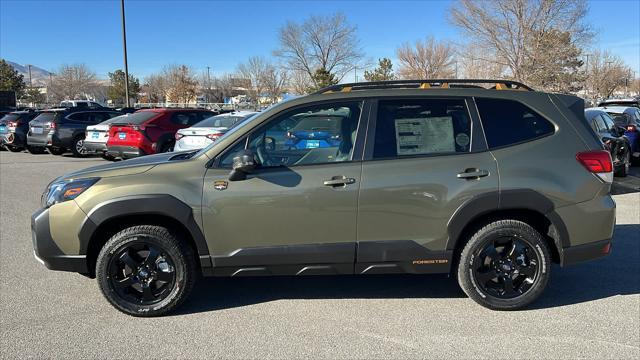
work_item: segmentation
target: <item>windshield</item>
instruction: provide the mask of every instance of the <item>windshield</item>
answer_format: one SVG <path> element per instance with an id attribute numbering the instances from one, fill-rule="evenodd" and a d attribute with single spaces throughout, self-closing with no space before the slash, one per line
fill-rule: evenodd
<path id="1" fill-rule="evenodd" d="M 203 120 L 194 125 L 193 127 L 219 127 L 230 128 L 236 124 L 240 122 L 249 116 L 254 116 L 252 115 L 241 116 L 235 115 L 219 115 L 210 117 Z"/>
<path id="2" fill-rule="evenodd" d="M 0 118 L 0 123 L 12 121 L 17 120 L 20 116 L 16 114 L 8 114 L 3 117 Z"/>
<path id="3" fill-rule="evenodd" d="M 112 123 L 126 124 L 139 125 L 159 115 L 159 113 L 152 111 L 140 111 L 133 113 L 124 115 L 113 118 L 113 120 L 117 119 L 118 120 Z"/>

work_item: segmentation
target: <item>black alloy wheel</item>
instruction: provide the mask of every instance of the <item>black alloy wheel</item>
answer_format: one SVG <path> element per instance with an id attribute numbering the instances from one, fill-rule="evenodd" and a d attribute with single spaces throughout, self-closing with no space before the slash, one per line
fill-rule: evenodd
<path id="1" fill-rule="evenodd" d="M 516 237 L 502 237 L 491 241 L 477 251 L 474 272 L 476 284 L 485 292 L 497 298 L 508 299 L 523 295 L 530 289 L 537 279 L 540 260 L 538 255 L 530 244 L 523 240 Z"/>
<path id="2" fill-rule="evenodd" d="M 171 291 L 175 285 L 176 276 L 174 263 L 172 258 L 158 247 L 141 242 L 129 244 L 119 250 L 111 259 L 109 266 L 110 282 L 117 295 L 122 299 L 133 304 L 148 305 L 157 303 L 164 299 Z"/>

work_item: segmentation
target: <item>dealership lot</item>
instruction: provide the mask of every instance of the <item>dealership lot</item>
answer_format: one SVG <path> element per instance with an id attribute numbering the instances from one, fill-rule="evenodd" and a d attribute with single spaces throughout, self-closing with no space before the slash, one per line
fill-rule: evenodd
<path id="1" fill-rule="evenodd" d="M 440 357 L 444 356 L 502 358 L 563 357 L 640 358 L 640 176 L 637 166 L 633 174 L 615 187 L 618 209 L 613 254 L 603 259 L 563 269 L 555 268 L 547 291 L 529 310 L 513 312 L 494 312 L 481 307 L 464 297 L 455 280 L 440 276 L 373 276 L 282 278 L 208 279 L 199 282 L 190 300 L 175 314 L 162 318 L 133 318 L 117 312 L 103 299 L 94 280 L 76 274 L 48 271 L 33 258 L 29 216 L 39 206 L 40 196 L 49 180 L 70 171 L 104 163 L 103 159 L 60 157 L 3 152 L 0 156 L 0 344 L 0 358 L 28 357 L 137 358 L 191 358 L 230 357 L 237 358 Z"/>

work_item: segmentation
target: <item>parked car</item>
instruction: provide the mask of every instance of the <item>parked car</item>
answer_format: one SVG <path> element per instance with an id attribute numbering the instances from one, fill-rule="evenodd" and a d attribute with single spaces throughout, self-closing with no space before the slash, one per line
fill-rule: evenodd
<path id="1" fill-rule="evenodd" d="M 608 113 L 613 119 L 616 125 L 626 129 L 625 135 L 630 141 L 632 152 L 632 160 L 635 162 L 640 162 L 640 109 L 635 107 L 627 106 L 628 107 L 620 106 L 609 106 L 597 108 Z"/>
<path id="2" fill-rule="evenodd" d="M 111 118 L 96 125 L 87 126 L 83 146 L 86 154 L 96 153 L 107 160 L 115 160 L 115 158 L 107 154 L 107 143 L 109 135 L 109 130 L 112 123 L 121 121 L 129 115 L 127 114 Z"/>
<path id="3" fill-rule="evenodd" d="M 27 134 L 29 130 L 29 122 L 39 114 L 37 111 L 16 111 L 6 115 L 0 119 L 0 144 L 11 151 L 16 152 L 26 149 L 27 145 Z"/>
<path id="4" fill-rule="evenodd" d="M 175 141 L 175 134 L 178 130 L 189 127 L 213 115 L 212 111 L 196 109 L 157 108 L 159 109 L 146 109 L 140 110 L 111 124 L 107 146 L 107 152 L 109 156 L 125 159 L 145 155 L 172 151 Z"/>
<path id="5" fill-rule="evenodd" d="M 60 102 L 59 107 L 64 108 L 68 108 L 72 107 L 79 108 L 85 108 L 100 109 L 104 107 L 100 104 L 96 102 L 85 100 L 65 100 Z"/>
<path id="6" fill-rule="evenodd" d="M 625 134 L 626 128 L 615 124 L 613 119 L 605 111 L 595 108 L 585 109 L 585 118 L 596 134 L 601 141 L 603 145 L 610 153 L 612 158 L 614 169 L 614 176 L 627 177 L 631 163 L 631 149 L 630 140 Z"/>
<path id="7" fill-rule="evenodd" d="M 313 94 L 284 102 L 247 119 L 200 152 L 164 153 L 78 171 L 55 179 L 44 191 L 42 206 L 31 218 L 35 257 L 49 269 L 80 272 L 95 276 L 102 294 L 116 309 L 134 316 L 158 316 L 172 311 L 186 299 L 200 273 L 207 276 L 234 276 L 413 273 L 454 273 L 464 293 L 483 306 L 499 310 L 521 309 L 540 297 L 546 286 L 555 262 L 564 266 L 605 256 L 610 252 L 615 222 L 615 203 L 610 194 L 613 172 L 611 157 L 584 118 L 584 101 L 578 97 L 533 91 L 521 83 L 499 80 L 414 80 L 332 85 Z M 332 119 L 339 131 L 340 141 L 327 147 L 290 148 L 268 135 L 271 130 L 297 126 L 309 114 L 341 113 Z M 492 82 L 495 90 L 472 86 Z"/>
<path id="8" fill-rule="evenodd" d="M 27 135 L 28 151 L 37 153 L 43 152 L 46 147 L 51 154 L 60 155 L 69 150 L 76 156 L 79 157 L 84 155 L 83 144 L 85 136 L 86 126 L 97 124 L 116 116 L 121 115 L 121 113 L 107 109 L 101 109 L 97 110 L 85 108 L 60 108 L 45 110 L 30 122 L 30 129 Z"/>
<path id="9" fill-rule="evenodd" d="M 247 118 L 256 114 L 256 112 L 244 111 L 239 111 L 220 115 L 216 115 L 205 119 L 188 128 L 178 130 L 175 135 L 176 140 L 173 151 L 183 151 L 188 150 L 201 149 L 212 143 L 234 126 Z"/>
<path id="10" fill-rule="evenodd" d="M 640 98 L 627 98 L 623 99 L 610 99 L 604 100 L 598 103 L 598 107 L 609 107 L 613 106 L 632 107 L 640 108 Z"/>

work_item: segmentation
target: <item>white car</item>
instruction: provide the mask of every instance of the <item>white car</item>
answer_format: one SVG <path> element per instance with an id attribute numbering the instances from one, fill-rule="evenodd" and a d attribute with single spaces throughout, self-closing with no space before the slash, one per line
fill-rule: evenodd
<path id="1" fill-rule="evenodd" d="M 248 118 L 258 113 L 257 112 L 245 111 L 238 111 L 214 116 L 203 120 L 188 128 L 178 130 L 175 136 L 176 141 L 174 147 L 174 151 L 196 150 L 204 148 L 215 141 L 235 125 Z"/>
<path id="2" fill-rule="evenodd" d="M 99 153 L 104 158 L 108 160 L 114 160 L 114 158 L 106 154 L 107 148 L 107 142 L 109 135 L 109 130 L 112 122 L 126 119 L 129 114 L 115 117 L 98 124 L 97 125 L 87 126 L 83 146 L 84 152 L 88 154 L 95 153 Z"/>

